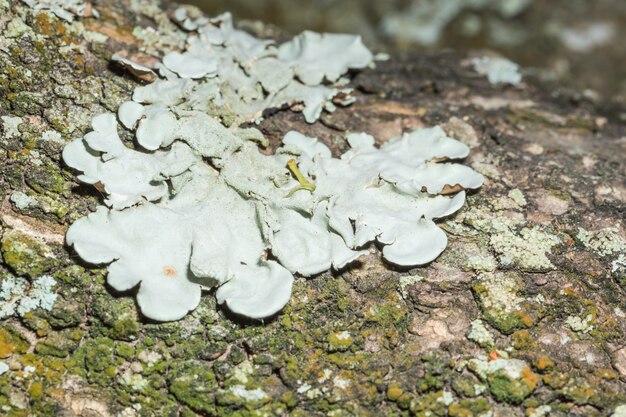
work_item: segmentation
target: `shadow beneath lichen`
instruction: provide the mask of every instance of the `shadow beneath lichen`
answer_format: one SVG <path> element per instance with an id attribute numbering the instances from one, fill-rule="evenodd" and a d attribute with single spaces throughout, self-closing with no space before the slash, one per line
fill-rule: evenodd
<path id="1" fill-rule="evenodd" d="M 242 327 L 262 327 L 267 325 L 276 321 L 277 317 L 283 314 L 283 309 L 268 317 L 261 319 L 255 319 L 240 315 L 229 310 L 226 304 L 222 304 L 217 306 L 217 310 L 221 312 L 226 319 Z"/>

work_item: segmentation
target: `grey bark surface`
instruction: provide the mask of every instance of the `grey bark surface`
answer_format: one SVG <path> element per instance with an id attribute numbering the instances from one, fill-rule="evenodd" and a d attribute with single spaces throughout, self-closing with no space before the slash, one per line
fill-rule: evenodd
<path id="1" fill-rule="evenodd" d="M 198 309 L 181 321 L 162 324 L 150 322 L 139 316 L 132 296 L 114 293 L 105 284 L 105 271 L 82 263 L 63 242 L 66 227 L 101 203 L 103 197 L 94 188 L 78 184 L 59 156 L 65 143 L 87 132 L 91 118 L 104 110 L 114 111 L 140 83 L 108 62 L 118 50 L 147 63 L 184 37 L 180 29 L 168 20 L 164 6 L 149 1 L 99 3 L 100 19 L 81 18 L 70 24 L 44 12 L 34 12 L 18 1 L 0 1 L 0 283 L 24 279 L 30 292 L 42 275 L 54 277 L 57 298 L 51 311 L 40 309 L 0 318 L 0 360 L 10 368 L 0 375 L 0 410 L 6 416 L 251 416 L 255 415 L 330 416 L 595 416 L 624 415 L 626 400 L 626 168 L 626 127 L 618 116 L 624 109 L 604 107 L 559 87 L 527 78 L 516 87 L 495 86 L 473 71 L 467 57 L 447 52 L 397 57 L 354 75 L 357 102 L 309 124 L 289 109 L 275 110 L 258 126 L 276 148 L 289 129 L 319 138 L 338 154 L 347 148 L 345 133 L 364 130 L 382 142 L 417 127 L 438 125 L 473 149 L 466 163 L 487 177 L 484 187 L 468 196 L 466 207 L 441 223 L 450 238 L 447 250 L 429 266 L 401 270 L 384 263 L 377 249 L 346 270 L 296 280 L 292 300 L 281 313 L 264 322 L 242 320 L 216 305 L 211 294 L 204 296 Z"/>

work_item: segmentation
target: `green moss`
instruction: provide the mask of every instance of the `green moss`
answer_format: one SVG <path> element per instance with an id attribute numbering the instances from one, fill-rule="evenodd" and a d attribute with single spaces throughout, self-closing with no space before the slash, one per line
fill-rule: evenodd
<path id="1" fill-rule="evenodd" d="M 102 334 L 117 340 L 128 341 L 135 340 L 139 331 L 137 310 L 133 300 L 129 298 L 114 298 L 108 293 L 104 287 L 94 286 L 94 295 L 92 299 L 92 313 L 95 317 L 99 318 L 104 327 L 100 328 Z"/>
<path id="2" fill-rule="evenodd" d="M 26 327 L 35 332 L 40 337 L 47 336 L 51 328 L 50 324 L 47 320 L 48 312 L 38 309 L 27 313 L 22 317 L 22 321 Z"/>
<path id="3" fill-rule="evenodd" d="M 519 404 L 535 390 L 540 379 L 527 368 L 522 371 L 522 377 L 518 379 L 513 379 L 507 374 L 506 370 L 499 370 L 487 376 L 491 392 L 495 399 L 500 402 L 504 402 L 512 404 Z"/>
<path id="4" fill-rule="evenodd" d="M 345 331 L 341 331 L 339 332 L 334 332 L 328 335 L 327 342 L 327 350 L 331 352 L 342 351 L 346 351 L 351 347 L 353 343 L 353 339 L 349 332 Z"/>
<path id="5" fill-rule="evenodd" d="M 396 402 L 399 408 L 403 410 L 408 410 L 411 406 L 412 401 L 413 403 L 414 397 L 411 393 L 407 393 L 406 392 L 402 394 L 397 398 Z"/>
<path id="6" fill-rule="evenodd" d="M 296 394 L 292 391 L 286 391 L 280 398 L 282 403 L 290 409 L 295 407 L 298 403 L 298 398 Z"/>
<path id="7" fill-rule="evenodd" d="M 65 195 L 69 194 L 72 186 L 72 182 L 65 178 L 58 165 L 47 164 L 40 167 L 33 167 L 25 172 L 25 180 L 28 185 L 38 193 L 48 193 Z"/>
<path id="8" fill-rule="evenodd" d="M 135 318 L 136 317 L 124 316 L 114 321 L 113 325 L 109 333 L 110 337 L 116 340 L 122 340 L 129 341 L 135 339 L 139 331 L 139 326 Z"/>
<path id="9" fill-rule="evenodd" d="M 9 95 L 10 99 L 12 112 L 16 115 L 22 116 L 25 115 L 34 115 L 40 112 L 41 108 L 41 97 L 35 93 L 33 93 L 26 91 L 22 91 Z M 13 88 L 19 88 L 18 86 Z"/>
<path id="10" fill-rule="evenodd" d="M 303 409 L 295 409 L 297 410 L 292 410 L 290 414 L 290 417 L 307 417 L 311 416 L 311 415 L 310 411 Z"/>
<path id="11" fill-rule="evenodd" d="M 217 404 L 222 406 L 226 406 L 230 408 L 240 408 L 246 405 L 246 400 L 243 398 L 236 395 L 232 392 L 227 390 L 221 390 L 216 393 L 215 399 Z"/>
<path id="12" fill-rule="evenodd" d="M 416 384 L 417 391 L 423 392 L 442 389 L 450 377 L 451 369 L 451 359 L 448 353 L 442 352 L 431 351 L 422 356 L 424 375 Z"/>
<path id="13" fill-rule="evenodd" d="M 188 337 L 183 340 L 179 341 L 171 352 L 174 357 L 181 358 L 195 358 L 205 360 L 210 360 L 215 359 L 223 354 L 227 350 L 228 344 L 224 341 L 207 340 L 206 334 L 196 334 Z M 239 360 L 241 361 L 245 359 L 245 355 Z M 236 355 L 236 354 L 230 359 L 232 360 Z"/>
<path id="14" fill-rule="evenodd" d="M 48 246 L 18 230 L 7 230 L 2 237 L 2 243 L 0 248 L 5 263 L 14 271 L 19 275 L 26 275 L 32 278 L 38 277 L 49 270 L 56 265 L 58 261 Z"/>
<path id="15" fill-rule="evenodd" d="M 479 398 L 475 400 L 464 400 L 450 404 L 448 411 L 448 415 L 451 417 L 476 417 L 486 415 L 491 411 L 491 407 L 488 400 L 484 398 Z"/>
<path id="16" fill-rule="evenodd" d="M 71 329 L 59 332 L 53 332 L 43 340 L 37 343 L 35 347 L 35 352 L 41 355 L 59 357 L 61 358 L 66 357 L 73 351 L 78 348 L 80 340 L 77 340 L 73 337 Z"/>
<path id="17" fill-rule="evenodd" d="M 30 386 L 28 390 L 28 392 L 31 398 L 31 400 L 37 400 L 41 398 L 44 394 L 43 386 L 41 382 L 38 381 L 34 381 Z"/>
<path id="18" fill-rule="evenodd" d="M 179 401 L 196 411 L 211 414 L 215 414 L 214 398 L 217 385 L 215 375 L 209 368 L 208 364 L 198 361 L 192 360 L 183 363 L 175 367 L 168 378 L 168 389 Z"/>
<path id="19" fill-rule="evenodd" d="M 55 272 L 54 277 L 57 281 L 66 283 L 67 284 L 82 289 L 91 284 L 102 285 L 104 284 L 106 271 L 105 269 L 91 269 L 87 270 L 79 265 L 73 265 Z"/>
<path id="20" fill-rule="evenodd" d="M 367 320 L 376 323 L 382 327 L 387 328 L 393 327 L 406 328 L 408 325 L 408 308 L 401 298 L 400 294 L 394 291 L 389 293 L 385 299 L 370 308 L 366 315 Z"/>
<path id="21" fill-rule="evenodd" d="M 475 397 L 483 392 L 486 388 L 486 386 L 480 383 L 480 381 L 473 375 L 468 373 L 460 374 L 460 375 L 455 373 L 452 377 L 451 387 L 459 396 L 470 397 Z"/>
<path id="22" fill-rule="evenodd" d="M 410 406 L 410 410 L 413 415 L 417 417 L 445 416 L 447 409 L 447 405 L 445 404 L 443 391 L 435 391 L 437 392 L 432 392 L 415 397 L 411 402 Z"/>
<path id="23" fill-rule="evenodd" d="M 547 374 L 542 377 L 543 382 L 548 386 L 554 389 L 559 389 L 566 385 L 570 377 L 566 374 L 558 371 L 554 371 Z"/>
<path id="24" fill-rule="evenodd" d="M 135 353 L 135 349 L 133 345 L 126 343 L 119 343 L 116 347 L 115 353 L 119 356 L 123 358 L 128 360 L 132 358 L 133 357 Z"/>
<path id="25" fill-rule="evenodd" d="M 84 292 L 77 292 L 67 291 L 67 288 L 62 287 L 56 292 L 62 297 L 61 302 L 56 302 L 51 311 L 46 314 L 46 319 L 51 326 L 56 329 L 65 328 L 76 327 L 82 322 L 86 312 L 86 309 L 84 297 L 85 296 Z"/>
<path id="26" fill-rule="evenodd" d="M 68 368 L 71 368 L 73 373 L 86 376 L 91 383 L 102 386 L 110 386 L 117 374 L 117 367 L 125 361 L 116 355 L 116 345 L 114 341 L 108 338 L 100 337 L 88 340 L 72 354 L 68 362 Z"/>

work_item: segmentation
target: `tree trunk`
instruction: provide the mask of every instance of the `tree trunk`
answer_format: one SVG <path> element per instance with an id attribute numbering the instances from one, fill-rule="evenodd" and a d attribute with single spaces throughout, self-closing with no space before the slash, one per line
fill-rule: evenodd
<path id="1" fill-rule="evenodd" d="M 345 133 L 366 131 L 382 142 L 414 128 L 439 125 L 472 148 L 467 164 L 487 177 L 485 185 L 470 195 L 463 210 L 441 223 L 449 238 L 448 249 L 430 265 L 403 271 L 384 263 L 376 248 L 349 270 L 296 280 L 291 301 L 277 316 L 265 322 L 242 321 L 215 304 L 213 295 L 205 295 L 198 309 L 181 321 L 161 324 L 140 318 L 132 296 L 116 294 L 104 284 L 105 271 L 84 264 L 63 242 L 68 225 L 100 204 L 103 197 L 90 186 L 79 185 L 60 157 L 64 144 L 90 130 L 90 118 L 104 111 L 115 111 L 140 82 L 109 63 L 112 54 L 121 51 L 146 63 L 181 45 L 184 35 L 155 1 L 97 3 L 100 18 L 77 17 L 72 24 L 44 11 L 34 11 L 18 0 L 0 0 L 0 229 L 2 256 L 0 275 L 0 414 L 11 416 L 181 416 L 204 415 L 380 416 L 384 415 L 449 416 L 609 416 L 626 400 L 626 224 L 625 128 L 611 108 L 601 110 L 577 94 L 527 78 L 516 87 L 493 85 L 472 69 L 469 58 L 451 53 L 394 57 L 354 76 L 355 104 L 324 115 L 314 124 L 305 123 L 302 114 L 286 110 L 273 112 L 258 126 L 275 148 L 290 129 L 322 140 L 337 152 L 346 149 Z M 23 312 L 40 291 L 45 276 L 55 278 L 53 308 Z"/>

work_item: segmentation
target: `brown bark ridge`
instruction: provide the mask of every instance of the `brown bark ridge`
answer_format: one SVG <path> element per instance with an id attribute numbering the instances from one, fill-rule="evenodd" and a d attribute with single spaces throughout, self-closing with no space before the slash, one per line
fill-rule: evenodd
<path id="1" fill-rule="evenodd" d="M 624 109 L 599 108 L 582 95 L 528 78 L 515 87 L 495 86 L 473 71 L 467 57 L 445 52 L 415 56 L 395 56 L 353 76 L 357 102 L 307 125 L 300 114 L 285 110 L 271 112 L 259 127 L 274 145 L 291 129 L 319 138 L 338 152 L 346 148 L 345 133 L 362 130 L 383 141 L 417 127 L 438 125 L 473 149 L 466 163 L 486 176 L 485 186 L 470 195 L 463 210 L 441 223 L 450 238 L 447 250 L 428 266 L 401 271 L 385 264 L 375 248 L 356 265 L 344 271 L 296 280 L 292 300 L 282 312 L 267 322 L 245 322 L 230 316 L 208 294 L 198 309 L 180 322 L 157 324 L 139 317 L 132 296 L 115 294 L 104 285 L 104 271 L 82 264 L 62 240 L 67 226 L 102 202 L 98 191 L 79 185 L 59 157 L 64 143 L 87 132 L 91 117 L 105 110 L 114 111 L 139 82 L 108 63 L 112 53 L 122 51 L 146 64 L 159 58 L 164 50 L 180 47 L 185 34 L 169 20 L 159 3 L 146 1 L 97 3 L 100 18 L 80 17 L 69 23 L 45 11 L 33 11 L 17 0 L 0 0 L 0 228 L 2 259 L 0 275 L 0 414 L 10 416 L 245 416 L 268 415 L 317 416 L 621 416 L 626 414 L 626 269 L 625 182 L 626 128 L 617 115 Z M 45 290 L 57 295 L 51 310 L 27 307 Z M 43 277 L 53 277 L 54 285 L 46 290 Z"/>

